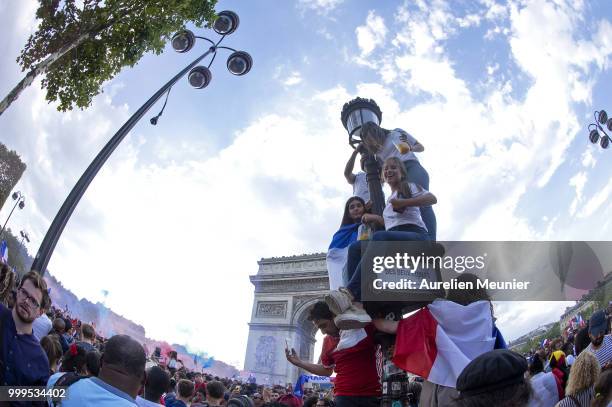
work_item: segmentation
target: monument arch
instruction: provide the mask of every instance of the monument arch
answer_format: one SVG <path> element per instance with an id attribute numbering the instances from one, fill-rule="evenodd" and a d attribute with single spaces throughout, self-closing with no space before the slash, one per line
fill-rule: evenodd
<path id="1" fill-rule="evenodd" d="M 249 276 L 254 288 L 254 296 L 245 361 L 245 371 L 255 376 L 258 384 L 281 384 L 294 383 L 302 371 L 285 360 L 285 345 L 295 349 L 301 359 L 316 363 L 317 355 L 313 355 L 314 351 L 316 328 L 307 318 L 310 310 L 316 302 L 322 300 L 323 296 L 329 289 L 329 283 L 324 253 L 267 258 L 259 260 L 257 274 Z"/>

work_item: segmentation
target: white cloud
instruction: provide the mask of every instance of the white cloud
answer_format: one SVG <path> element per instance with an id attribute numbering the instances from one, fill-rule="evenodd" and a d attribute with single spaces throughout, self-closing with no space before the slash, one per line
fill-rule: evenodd
<path id="1" fill-rule="evenodd" d="M 494 0 L 481 0 L 481 4 L 483 4 L 487 9 L 485 14 L 485 18 L 489 20 L 495 20 L 504 19 L 507 15 L 508 11 L 506 6 L 498 3 Z"/>
<path id="2" fill-rule="evenodd" d="M 605 204 L 606 204 L 609 209 L 612 198 L 612 179 L 607 184 L 597 192 L 591 196 L 578 212 L 578 217 L 583 218 L 587 218 L 593 215 L 597 211 Z"/>
<path id="3" fill-rule="evenodd" d="M 592 152 L 592 149 L 585 149 L 581 157 L 581 161 L 583 166 L 586 167 L 594 168 L 597 162 L 597 161 Z"/>
<path id="4" fill-rule="evenodd" d="M 319 13 L 324 15 L 332 11 L 345 1 L 343 0 L 300 0 L 299 3 L 302 7 L 314 10 Z"/>
<path id="5" fill-rule="evenodd" d="M 575 197 L 570 206 L 569 212 L 571 216 L 575 215 L 577 207 L 581 203 L 583 196 L 584 187 L 587 181 L 587 174 L 584 172 L 579 172 L 573 177 L 569 180 L 569 185 L 575 187 Z"/>
<path id="6" fill-rule="evenodd" d="M 288 87 L 296 85 L 302 82 L 303 79 L 299 71 L 295 71 L 291 73 L 289 77 L 288 77 L 283 81 L 283 85 L 287 86 Z"/>
<path id="7" fill-rule="evenodd" d="M 357 37 L 357 41 L 361 54 L 362 58 L 366 57 L 372 53 L 376 48 L 384 44 L 387 33 L 387 28 L 384 19 L 373 11 L 369 11 L 367 16 L 365 25 L 357 27 L 355 31 Z"/>

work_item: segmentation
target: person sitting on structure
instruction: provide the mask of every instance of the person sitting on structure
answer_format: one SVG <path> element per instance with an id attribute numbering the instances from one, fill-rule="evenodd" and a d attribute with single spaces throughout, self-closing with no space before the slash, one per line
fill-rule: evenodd
<path id="1" fill-rule="evenodd" d="M 353 196 L 346 201 L 343 217 L 341 222 L 340 229 L 334 234 L 327 253 L 326 262 L 328 273 L 330 290 L 335 290 L 347 284 L 349 280 L 344 281 L 346 277 L 344 276 L 346 268 L 348 246 L 358 240 L 358 231 L 361 224 L 361 219 L 366 212 L 364 200 L 357 196 Z"/>
<path id="2" fill-rule="evenodd" d="M 385 180 L 391 188 L 392 193 L 383 212 L 383 217 L 373 214 L 363 214 L 362 223 L 372 223 L 385 227 L 387 231 L 380 231 L 373 234 L 372 241 L 422 241 L 429 240 L 429 236 L 419 208 L 425 205 L 433 205 L 438 201 L 433 194 L 416 184 L 407 182 L 407 173 L 404 164 L 396 157 L 391 157 L 385 161 L 383 169 Z M 335 322 L 340 329 L 353 329 L 362 327 L 371 322 L 371 318 L 362 307 L 361 300 L 361 288 L 362 268 L 361 263 L 363 246 L 367 247 L 367 243 L 359 241 L 350 244 L 348 252 L 347 269 L 349 276 L 348 288 L 332 291 L 324 298 L 329 307 L 337 316 Z"/>
<path id="3" fill-rule="evenodd" d="M 407 182 L 414 183 L 427 190 L 429 189 L 429 175 L 426 170 L 422 167 L 418 159 L 414 153 L 424 151 L 424 146 L 416 140 L 413 136 L 401 129 L 388 130 L 384 129 L 372 122 L 365 122 L 361 128 L 361 136 L 365 149 L 379 158 L 384 161 L 392 157 L 397 158 L 403 165 L 407 174 Z M 424 205 L 420 207 L 421 216 L 426 226 L 427 231 L 430 236 L 429 240 L 435 241 L 437 227 L 435 213 L 430 205 Z"/>
<path id="4" fill-rule="evenodd" d="M 317 302 L 311 310 L 308 318 L 325 335 L 319 363 L 311 363 L 300 359 L 294 349 L 285 349 L 287 360 L 292 364 L 313 374 L 321 376 L 331 376 L 335 371 L 336 375 L 334 383 L 335 402 L 338 407 L 356 406 L 373 407 L 378 407 L 381 388 L 377 365 L 377 357 L 378 347 L 374 342 L 373 335 L 376 328 L 371 324 L 362 329 L 340 331 L 334 322 L 334 315 L 324 302 Z"/>

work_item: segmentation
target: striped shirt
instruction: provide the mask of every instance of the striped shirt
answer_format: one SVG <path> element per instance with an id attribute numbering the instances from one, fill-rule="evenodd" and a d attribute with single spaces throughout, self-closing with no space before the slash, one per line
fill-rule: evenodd
<path id="1" fill-rule="evenodd" d="M 572 397 L 567 396 L 557 403 L 555 407 L 589 407 L 593 398 L 594 394 L 594 389 L 592 385 L 590 388 L 583 390 Z"/>
<path id="2" fill-rule="evenodd" d="M 607 363 L 612 362 L 612 335 L 604 335 L 604 340 L 598 349 L 593 349 L 592 343 L 587 346 L 585 350 L 590 352 L 595 355 L 601 367 L 602 367 Z"/>

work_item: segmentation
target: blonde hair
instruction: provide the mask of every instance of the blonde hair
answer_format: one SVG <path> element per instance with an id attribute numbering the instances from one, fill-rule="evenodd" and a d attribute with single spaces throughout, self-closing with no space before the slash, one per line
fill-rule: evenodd
<path id="1" fill-rule="evenodd" d="M 601 370 L 598 360 L 591 352 L 584 351 L 579 354 L 571 368 L 568 382 L 566 388 L 566 395 L 575 395 L 584 390 L 589 388 L 594 385 L 597 380 Z"/>
<path id="2" fill-rule="evenodd" d="M 389 131 L 382 128 L 373 122 L 365 122 L 361 127 L 361 138 L 365 147 L 373 154 L 379 153 L 381 151 Z"/>
<path id="3" fill-rule="evenodd" d="M 385 166 L 391 163 L 395 164 L 399 168 L 400 172 L 400 184 L 398 190 L 402 198 L 411 198 L 412 196 L 408 183 L 407 179 L 408 175 L 404 163 L 397 157 L 391 157 L 386 159 L 383 166 L 383 173 L 384 171 L 384 166 Z"/>

